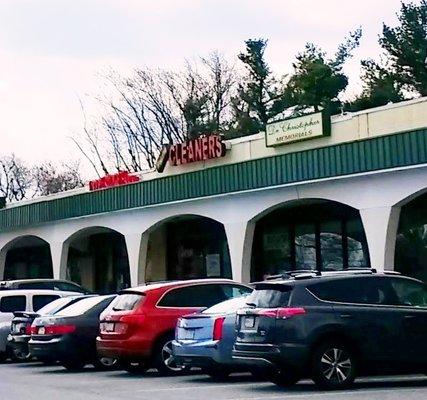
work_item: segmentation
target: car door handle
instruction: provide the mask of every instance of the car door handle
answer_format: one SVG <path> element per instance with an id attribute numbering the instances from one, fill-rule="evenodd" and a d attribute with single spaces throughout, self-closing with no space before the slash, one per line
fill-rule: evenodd
<path id="1" fill-rule="evenodd" d="M 407 319 L 414 319 L 417 317 L 413 315 L 405 315 L 404 318 Z"/>
<path id="2" fill-rule="evenodd" d="M 340 317 L 346 319 L 352 319 L 353 317 L 353 315 L 349 314 L 341 314 Z"/>

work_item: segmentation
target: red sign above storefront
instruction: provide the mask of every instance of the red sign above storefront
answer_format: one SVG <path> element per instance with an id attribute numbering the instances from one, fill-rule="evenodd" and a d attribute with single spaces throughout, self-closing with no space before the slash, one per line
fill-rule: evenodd
<path id="1" fill-rule="evenodd" d="M 175 166 L 208 160 L 225 156 L 226 152 L 226 147 L 222 140 L 221 136 L 217 135 L 209 135 L 177 144 L 167 146 L 162 151 L 160 155 L 156 166 L 158 171 L 162 172 L 168 160 L 171 166 Z"/>
<path id="2" fill-rule="evenodd" d="M 116 174 L 112 175 L 107 175 L 97 180 L 89 181 L 89 189 L 92 191 L 102 189 L 134 183 L 139 181 L 141 179 L 137 176 L 131 175 L 126 171 L 124 172 L 120 172 Z"/>

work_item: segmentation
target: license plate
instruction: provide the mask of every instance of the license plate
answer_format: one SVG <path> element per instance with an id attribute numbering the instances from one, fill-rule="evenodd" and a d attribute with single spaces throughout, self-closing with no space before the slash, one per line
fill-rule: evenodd
<path id="1" fill-rule="evenodd" d="M 194 338 L 195 333 L 194 330 L 191 330 L 181 329 L 178 336 L 178 339 L 183 340 L 193 340 Z"/>
<path id="2" fill-rule="evenodd" d="M 39 335 L 44 335 L 46 331 L 45 327 L 39 327 L 37 332 L 38 332 Z"/>
<path id="3" fill-rule="evenodd" d="M 255 318 L 253 317 L 245 317 L 244 322 L 244 327 L 247 328 L 254 328 L 255 324 Z"/>
<path id="4" fill-rule="evenodd" d="M 101 324 L 101 330 L 105 332 L 114 332 L 114 323 L 112 322 L 106 322 Z"/>

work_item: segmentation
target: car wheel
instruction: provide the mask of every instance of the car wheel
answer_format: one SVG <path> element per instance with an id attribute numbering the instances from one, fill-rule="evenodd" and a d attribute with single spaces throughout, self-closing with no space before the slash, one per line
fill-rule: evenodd
<path id="1" fill-rule="evenodd" d="M 327 389 L 331 390 L 338 389 L 343 389 L 349 387 L 354 382 L 355 376 L 355 366 L 356 368 L 355 358 L 347 345 L 340 342 L 331 341 L 333 342 L 322 343 L 315 351 L 313 357 L 313 364 L 312 366 L 313 374 L 312 378 L 316 384 L 323 389 Z"/>
<path id="2" fill-rule="evenodd" d="M 7 356 L 7 352 L 0 352 L 0 363 L 2 363 L 6 361 L 8 357 Z"/>
<path id="3" fill-rule="evenodd" d="M 140 375 L 145 373 L 148 369 L 147 363 L 141 361 L 137 362 L 137 361 L 134 362 L 126 360 L 119 360 L 118 363 L 119 367 L 126 371 L 127 372 L 134 375 Z"/>
<path id="4" fill-rule="evenodd" d="M 117 359 L 108 357 L 101 357 L 99 358 L 93 362 L 95 369 L 100 370 L 108 370 L 115 369 L 117 366 Z"/>
<path id="5" fill-rule="evenodd" d="M 289 369 L 282 369 L 274 372 L 270 372 L 266 377 L 269 381 L 281 387 L 290 387 L 296 384 L 301 378 L 300 374 L 296 373 L 296 372 Z"/>
<path id="6" fill-rule="evenodd" d="M 68 360 L 62 362 L 62 366 L 68 370 L 68 371 L 72 371 L 75 372 L 83 370 L 86 364 L 86 362 L 79 360 Z"/>
<path id="7" fill-rule="evenodd" d="M 31 360 L 31 356 L 29 352 L 28 351 L 26 352 L 18 349 L 14 349 L 11 351 L 11 355 L 12 361 L 17 362 L 25 362 Z"/>
<path id="8" fill-rule="evenodd" d="M 155 355 L 155 366 L 158 370 L 160 374 L 165 375 L 172 375 L 181 373 L 188 368 L 177 364 L 175 358 L 173 354 L 172 349 L 173 335 L 167 337 L 160 341 L 157 347 Z"/>
<path id="9" fill-rule="evenodd" d="M 228 369 L 224 368 L 207 368 L 202 371 L 214 380 L 218 381 L 222 381 L 227 380 L 231 372 Z"/>

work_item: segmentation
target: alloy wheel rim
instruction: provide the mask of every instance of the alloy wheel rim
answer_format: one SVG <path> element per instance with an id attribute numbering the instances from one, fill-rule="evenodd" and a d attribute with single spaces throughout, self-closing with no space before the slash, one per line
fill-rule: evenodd
<path id="1" fill-rule="evenodd" d="M 180 371 L 183 369 L 182 367 L 177 365 L 172 350 L 172 341 L 167 341 L 164 345 L 162 349 L 162 360 L 165 366 L 170 370 L 176 372 Z"/>
<path id="2" fill-rule="evenodd" d="M 101 364 L 107 367 L 111 367 L 115 365 L 117 363 L 117 359 L 108 357 L 103 357 L 99 359 L 99 360 Z"/>
<path id="3" fill-rule="evenodd" d="M 18 360 L 23 361 L 24 361 L 30 358 L 30 353 L 27 352 L 27 353 L 20 350 L 14 350 L 14 355 Z"/>
<path id="4" fill-rule="evenodd" d="M 348 353 L 342 349 L 338 348 L 330 348 L 324 352 L 321 358 L 321 367 L 323 376 L 329 381 L 331 382 L 340 384 L 346 381 L 349 377 L 351 373 L 352 368 L 352 364 L 351 359 Z"/>

